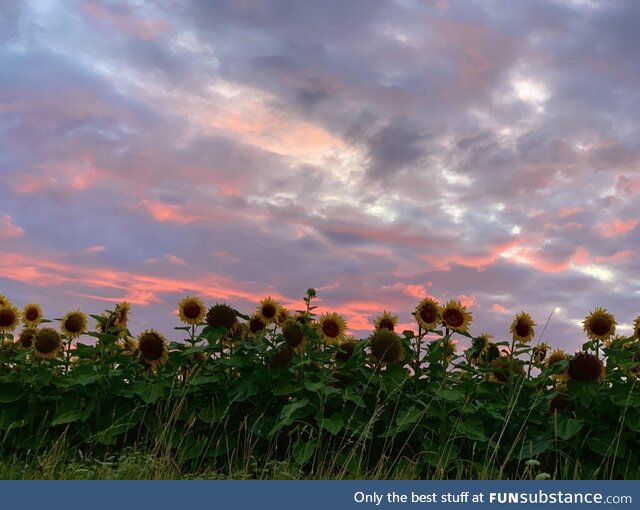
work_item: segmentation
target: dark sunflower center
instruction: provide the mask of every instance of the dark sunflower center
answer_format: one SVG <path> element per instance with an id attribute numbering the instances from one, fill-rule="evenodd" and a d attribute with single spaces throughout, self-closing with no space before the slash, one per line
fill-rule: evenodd
<path id="1" fill-rule="evenodd" d="M 322 331 L 327 337 L 334 338 L 338 336 L 340 332 L 340 326 L 336 321 L 332 320 L 325 320 L 322 326 Z"/>
<path id="2" fill-rule="evenodd" d="M 31 309 L 28 309 L 25 315 L 25 318 L 29 321 L 33 321 L 37 320 L 39 315 L 37 310 L 33 308 L 29 308 Z"/>
<path id="3" fill-rule="evenodd" d="M 516 334 L 520 337 L 527 337 L 530 333 L 530 325 L 527 323 L 521 320 L 519 320 L 516 325 L 515 328 Z"/>
<path id="4" fill-rule="evenodd" d="M 225 304 L 217 304 L 210 308 L 207 315 L 207 322 L 209 326 L 213 328 L 218 327 L 224 327 L 228 329 L 232 328 L 236 321 L 235 311 L 229 306 Z"/>
<path id="5" fill-rule="evenodd" d="M 393 321 L 390 319 L 386 318 L 382 320 L 381 320 L 379 324 L 379 329 L 386 329 L 392 331 L 394 331 L 394 326 L 395 328 Z"/>
<path id="6" fill-rule="evenodd" d="M 56 331 L 50 330 L 42 330 L 35 338 L 35 349 L 41 353 L 48 354 L 54 352 L 58 347 L 60 343 L 60 338 Z"/>
<path id="7" fill-rule="evenodd" d="M 35 330 L 31 329 L 28 329 L 23 331 L 20 337 L 20 342 L 22 346 L 22 347 L 27 348 L 31 347 L 33 339 L 35 335 Z"/>
<path id="8" fill-rule="evenodd" d="M 267 319 L 272 319 L 276 314 L 277 310 L 275 306 L 269 303 L 267 303 L 263 305 L 262 310 L 262 315 Z"/>
<path id="9" fill-rule="evenodd" d="M 459 310 L 455 309 L 446 309 L 443 314 L 443 319 L 448 326 L 455 328 L 462 326 L 464 322 L 464 316 Z"/>
<path id="10" fill-rule="evenodd" d="M 200 307 L 197 303 L 193 302 L 189 302 L 185 304 L 183 308 L 183 312 L 186 317 L 190 319 L 194 319 L 198 317 L 200 315 L 201 311 Z"/>
<path id="11" fill-rule="evenodd" d="M 164 350 L 164 345 L 162 339 L 157 335 L 153 333 L 147 333 L 140 338 L 139 347 L 141 352 L 146 359 L 153 361 L 160 359 L 162 357 Z"/>
<path id="12" fill-rule="evenodd" d="M 258 318 L 255 318 L 250 320 L 249 326 L 251 334 L 252 333 L 257 333 L 258 331 L 262 331 L 265 327 L 265 325 L 263 321 Z"/>
<path id="13" fill-rule="evenodd" d="M 571 379 L 582 382 L 596 381 L 601 377 L 603 368 L 600 361 L 595 356 L 588 354 L 578 354 L 569 363 L 568 373 Z"/>
<path id="14" fill-rule="evenodd" d="M 433 307 L 429 305 L 424 305 L 420 311 L 420 316 L 423 321 L 428 324 L 436 321 L 437 316 L 436 311 Z"/>
<path id="15" fill-rule="evenodd" d="M 83 321 L 80 315 L 75 314 L 70 316 L 66 319 L 64 326 L 66 330 L 72 333 L 77 333 L 81 331 L 83 326 Z"/>
<path id="16" fill-rule="evenodd" d="M 336 359 L 340 361 L 345 362 L 349 360 L 353 353 L 354 345 L 352 342 L 345 342 L 340 345 L 340 351 L 336 355 Z"/>
<path id="17" fill-rule="evenodd" d="M 399 337 L 393 333 L 385 331 L 380 331 L 372 336 L 371 341 L 371 348 L 374 355 L 378 360 L 388 362 L 394 362 L 399 360 L 402 355 L 402 346 Z"/>
<path id="18" fill-rule="evenodd" d="M 611 325 L 611 321 L 606 317 L 602 316 L 598 316 L 593 318 L 590 322 L 590 326 L 591 330 L 594 334 L 599 336 L 604 335 L 609 332 Z"/>
<path id="19" fill-rule="evenodd" d="M 537 359 L 539 362 L 544 361 L 544 360 L 546 357 L 547 351 L 544 349 L 538 349 L 536 353 Z"/>
<path id="20" fill-rule="evenodd" d="M 9 327 L 14 323 L 16 318 L 14 312 L 10 309 L 0 309 L 0 327 Z"/>

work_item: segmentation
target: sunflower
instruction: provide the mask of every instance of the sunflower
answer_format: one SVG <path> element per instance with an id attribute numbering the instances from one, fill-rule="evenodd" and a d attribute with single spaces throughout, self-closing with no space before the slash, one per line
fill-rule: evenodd
<path id="1" fill-rule="evenodd" d="M 20 321 L 20 313 L 16 307 L 9 303 L 9 304 L 0 305 L 0 333 L 12 332 L 17 326 Z"/>
<path id="2" fill-rule="evenodd" d="M 325 343 L 326 344 L 340 344 L 345 338 L 345 332 L 347 328 L 347 325 L 345 321 L 341 316 L 334 312 L 332 313 L 326 313 L 321 315 L 318 321 L 319 332 Z"/>
<path id="3" fill-rule="evenodd" d="M 25 348 L 31 348 L 34 338 L 37 332 L 36 328 L 24 328 L 21 332 L 16 342 L 19 346 Z"/>
<path id="4" fill-rule="evenodd" d="M 572 401 L 563 394 L 560 393 L 550 400 L 548 406 L 548 413 L 553 414 L 561 412 L 570 410 L 572 407 Z"/>
<path id="5" fill-rule="evenodd" d="M 266 325 L 276 321 L 278 317 L 280 310 L 281 306 L 274 300 L 270 297 L 267 297 L 260 301 L 255 313 Z"/>
<path id="6" fill-rule="evenodd" d="M 216 304 L 209 308 L 206 317 L 207 324 L 212 328 L 216 328 L 223 327 L 229 330 L 235 329 L 238 323 L 236 313 L 234 309 L 225 303 Z"/>
<path id="7" fill-rule="evenodd" d="M 633 338 L 636 340 L 640 340 L 640 316 L 637 316 L 633 324 Z"/>
<path id="8" fill-rule="evenodd" d="M 437 324 L 441 318 L 441 312 L 437 301 L 429 297 L 426 297 L 419 302 L 414 311 L 414 316 L 419 325 L 426 330 L 431 330 L 436 328 Z"/>
<path id="9" fill-rule="evenodd" d="M 61 330 L 69 340 L 79 337 L 87 331 L 88 325 L 87 317 L 79 308 L 78 310 L 69 312 L 65 315 L 61 321 Z"/>
<path id="10" fill-rule="evenodd" d="M 386 329 L 394 332 L 398 322 L 398 316 L 392 315 L 386 311 L 383 311 L 382 315 L 376 317 L 374 321 L 374 326 L 375 330 Z"/>
<path id="11" fill-rule="evenodd" d="M 280 307 L 276 320 L 276 322 L 279 326 L 283 326 L 286 321 L 290 319 L 291 316 L 289 310 L 283 307 Z"/>
<path id="12" fill-rule="evenodd" d="M 3 294 L 0 294 L 0 306 L 11 305 L 12 305 L 11 301 Z"/>
<path id="13" fill-rule="evenodd" d="M 385 329 L 375 330 L 370 339 L 370 344 L 372 352 L 376 359 L 381 362 L 391 363 L 400 361 L 404 356 L 404 352 L 401 339 L 395 332 Z"/>
<path id="14" fill-rule="evenodd" d="M 567 372 L 569 379 L 581 382 L 589 382 L 602 380 L 605 371 L 603 362 L 597 357 L 595 355 L 583 352 L 580 352 L 571 358 Z"/>
<path id="15" fill-rule="evenodd" d="M 297 352 L 303 351 L 306 344 L 306 337 L 304 334 L 302 327 L 293 320 L 287 320 L 282 326 L 282 334 L 285 341 L 290 348 Z"/>
<path id="16" fill-rule="evenodd" d="M 248 328 L 250 335 L 255 336 L 258 332 L 263 331 L 266 327 L 265 322 L 258 316 L 254 314 L 250 319 L 248 324 Z"/>
<path id="17" fill-rule="evenodd" d="M 179 319 L 186 324 L 197 325 L 203 321 L 206 314 L 206 308 L 202 301 L 196 297 L 185 297 L 178 303 L 178 311 Z"/>
<path id="18" fill-rule="evenodd" d="M 35 328 L 39 325 L 43 318 L 43 314 L 42 309 L 39 304 L 35 304 L 31 303 L 33 304 L 28 304 L 24 307 L 22 316 L 23 320 L 23 324 L 28 328 Z"/>
<path id="19" fill-rule="evenodd" d="M 589 339 L 606 341 L 615 333 L 616 321 L 613 315 L 609 313 L 606 309 L 601 308 L 597 308 L 593 311 L 583 320 L 583 328 Z"/>
<path id="20" fill-rule="evenodd" d="M 139 354 L 139 346 L 137 340 L 131 337 L 126 337 L 121 339 L 116 342 L 116 346 L 125 354 L 135 355 Z"/>
<path id="21" fill-rule="evenodd" d="M 60 334 L 54 328 L 41 328 L 43 329 L 38 329 L 32 341 L 32 347 L 36 356 L 36 357 L 46 359 L 54 358 L 62 348 L 63 344 Z"/>
<path id="22" fill-rule="evenodd" d="M 292 353 L 291 349 L 287 346 L 280 348 L 270 362 L 270 366 L 273 367 L 284 369 L 288 367 L 291 361 L 292 357 Z"/>
<path id="23" fill-rule="evenodd" d="M 534 327 L 536 324 L 528 313 L 521 311 L 514 319 L 510 326 L 510 330 L 514 342 L 527 343 L 533 338 L 535 334 Z"/>
<path id="24" fill-rule="evenodd" d="M 457 351 L 457 344 L 455 340 L 448 339 L 445 343 L 443 340 L 442 346 L 445 352 L 444 355 L 447 364 L 451 362 L 455 355 Z"/>
<path id="25" fill-rule="evenodd" d="M 486 332 L 473 339 L 471 347 L 467 354 L 472 365 L 480 366 L 486 363 L 490 363 L 500 355 L 498 348 L 491 340 L 494 337 Z"/>
<path id="26" fill-rule="evenodd" d="M 524 376 L 525 374 L 524 369 L 520 360 L 506 356 L 500 356 L 491 362 L 491 372 L 488 379 L 494 382 L 505 383 L 513 376 Z"/>
<path id="27" fill-rule="evenodd" d="M 556 364 L 569 359 L 569 356 L 567 352 L 561 349 L 556 349 L 546 358 L 545 363 L 547 368 L 551 368 L 556 365 Z M 563 371 L 553 375 L 554 378 L 560 380 L 565 380 L 567 377 L 567 369 L 564 369 Z"/>
<path id="28" fill-rule="evenodd" d="M 129 314 L 131 307 L 127 301 L 123 301 L 117 305 L 114 312 L 115 319 L 114 326 L 122 333 L 126 332 L 128 327 L 128 322 Z"/>
<path id="29" fill-rule="evenodd" d="M 340 362 L 346 362 L 350 359 L 353 354 L 354 350 L 358 340 L 350 335 L 346 337 L 346 340 L 341 343 L 338 350 L 335 355 L 335 359 Z"/>
<path id="30" fill-rule="evenodd" d="M 166 363 L 168 359 L 168 348 L 166 338 L 158 332 L 152 329 L 147 329 L 138 335 L 137 340 L 141 358 L 143 362 L 150 370 L 154 370 Z"/>
<path id="31" fill-rule="evenodd" d="M 539 343 L 538 345 L 534 346 L 532 351 L 533 359 L 536 364 L 540 364 L 543 363 L 550 348 L 549 344 L 545 343 Z"/>
<path id="32" fill-rule="evenodd" d="M 451 300 L 442 308 L 442 321 L 443 325 L 455 331 L 462 332 L 466 332 L 469 325 L 472 319 L 472 315 L 459 301 Z"/>

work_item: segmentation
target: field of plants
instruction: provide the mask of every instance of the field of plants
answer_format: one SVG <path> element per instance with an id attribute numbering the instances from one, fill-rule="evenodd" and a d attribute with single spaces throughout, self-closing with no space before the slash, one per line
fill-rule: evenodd
<path id="1" fill-rule="evenodd" d="M 315 314 L 315 289 L 308 289 L 299 310 L 287 310 L 267 296 L 249 316 L 221 302 L 208 307 L 197 297 L 185 297 L 178 305 L 179 321 L 173 342 L 151 328 L 132 336 L 128 326 L 130 307 L 125 301 L 97 316 L 74 311 L 47 321 L 39 304 L 28 304 L 21 310 L 0 294 L 0 477 L 105 477 L 357 478 L 444 478 L 473 479 L 552 478 L 640 479 L 640 391 L 636 382 L 640 367 L 640 316 L 635 320 L 631 337 L 617 337 L 615 316 L 599 307 L 584 319 L 585 342 L 580 352 L 568 353 L 536 341 L 536 323 L 523 311 L 504 327 L 512 340 L 498 343 L 488 334 L 472 334 L 473 316 L 461 303 L 453 300 L 442 304 L 427 296 L 414 308 L 415 330 L 398 331 L 398 318 L 384 311 L 377 317 L 368 338 L 359 340 L 347 335 L 347 323 L 338 313 Z"/>

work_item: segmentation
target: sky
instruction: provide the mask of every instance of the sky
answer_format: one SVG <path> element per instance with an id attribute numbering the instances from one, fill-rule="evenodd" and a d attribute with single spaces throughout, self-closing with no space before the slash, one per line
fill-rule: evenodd
<path id="1" fill-rule="evenodd" d="M 292 309 L 301 308 L 305 288 L 318 288 L 318 311 L 341 312 L 355 336 L 364 338 L 383 308 L 399 316 L 402 328 L 416 328 L 410 313 L 427 294 L 442 302 L 458 298 L 473 313 L 472 334 L 487 332 L 504 341 L 514 315 L 525 309 L 538 324 L 537 338 L 555 307 L 542 341 L 575 351 L 585 339 L 580 322 L 597 306 L 614 313 L 620 334 L 628 333 L 640 310 L 639 213 L 640 175 L 640 1 L 541 0 L 536 2 L 482 1 L 349 0 L 75 1 L 0 1 L 0 291 L 20 307 L 37 301 L 50 319 L 77 308 L 96 314 L 124 299 L 132 303 L 131 333 L 152 327 L 175 339 L 177 302 L 184 296 L 197 295 L 208 305 L 224 301 L 249 314 L 267 294 Z"/>

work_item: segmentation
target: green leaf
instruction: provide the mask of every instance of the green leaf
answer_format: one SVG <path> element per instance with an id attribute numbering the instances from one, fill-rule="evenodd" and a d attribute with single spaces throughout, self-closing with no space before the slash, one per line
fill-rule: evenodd
<path id="1" fill-rule="evenodd" d="M 2 383 L 0 386 L 0 403 L 10 403 L 19 400 L 23 397 L 24 393 L 22 388 L 18 384 L 6 383 Z"/>
<path id="2" fill-rule="evenodd" d="M 141 389 L 136 390 L 136 394 L 147 404 L 152 403 L 159 399 L 164 397 L 165 390 L 163 385 L 156 382 L 150 382 Z"/>
<path id="3" fill-rule="evenodd" d="M 466 437 L 475 441 L 487 442 L 487 439 L 481 427 L 477 425 L 463 422 L 458 424 L 457 429 L 457 433 L 461 436 Z"/>
<path id="4" fill-rule="evenodd" d="M 295 461 L 298 465 L 302 465 L 309 461 L 313 455 L 316 448 L 317 443 L 315 440 L 309 441 L 303 441 L 299 439 L 296 443 L 293 448 L 293 457 Z"/>
<path id="5" fill-rule="evenodd" d="M 435 391 L 436 395 L 447 401 L 452 402 L 456 402 L 464 400 L 465 396 L 463 392 L 458 391 L 449 389 L 442 388 Z"/>
<path id="6" fill-rule="evenodd" d="M 572 418 L 562 415 L 557 415 L 556 413 L 557 418 L 556 427 L 556 432 L 557 436 L 564 440 L 570 439 L 576 435 L 583 427 L 584 423 L 583 420 Z"/>
<path id="7" fill-rule="evenodd" d="M 342 430 L 344 422 L 341 413 L 337 412 L 330 417 L 323 420 L 322 423 L 323 428 L 324 428 L 332 434 L 335 435 Z"/>
<path id="8" fill-rule="evenodd" d="M 107 428 L 95 434 L 93 438 L 98 442 L 105 445 L 110 445 L 115 444 L 117 437 L 127 432 L 128 431 L 140 422 L 144 414 L 143 410 L 136 410 L 138 411 L 133 411 L 122 416 L 117 419 Z"/>
<path id="9" fill-rule="evenodd" d="M 400 410 L 397 414 L 396 419 L 396 424 L 400 427 L 413 424 L 417 422 L 424 414 L 424 410 L 419 410 L 414 406 L 408 407 L 410 408 Z"/>
<path id="10" fill-rule="evenodd" d="M 298 401 L 291 402 L 283 407 L 281 411 L 279 421 L 285 425 L 289 425 L 297 419 L 308 415 L 308 412 L 305 412 L 305 409 L 309 403 L 308 399 L 305 398 Z"/>

